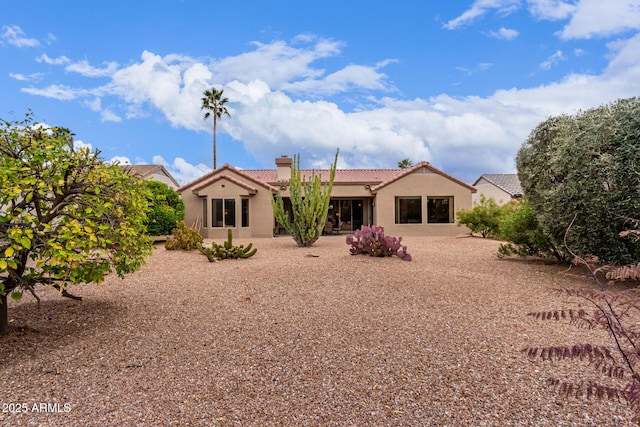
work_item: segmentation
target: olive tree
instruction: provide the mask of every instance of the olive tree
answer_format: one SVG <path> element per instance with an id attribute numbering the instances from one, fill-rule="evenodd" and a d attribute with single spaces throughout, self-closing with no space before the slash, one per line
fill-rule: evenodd
<path id="1" fill-rule="evenodd" d="M 139 269 L 152 251 L 152 239 L 145 234 L 144 223 L 147 209 L 146 192 L 138 179 L 125 173 L 117 165 L 107 165 L 98 157 L 99 153 L 85 148 L 74 149 L 71 134 L 65 128 L 48 128 L 35 122 L 30 111 L 24 120 L 11 122 L 0 119 L 0 333 L 7 330 L 7 295 L 18 301 L 26 290 L 39 301 L 36 292 L 36 285 L 48 285 L 56 287 L 65 296 L 80 299 L 67 292 L 67 284 L 101 283 L 107 274 L 114 272 L 121 277 Z"/>
<path id="2" fill-rule="evenodd" d="M 619 234 L 629 228 L 629 218 L 637 218 L 640 205 L 640 98 L 630 98 L 570 115 L 551 117 L 538 125 L 531 133 L 519 151 L 517 157 L 518 174 L 526 197 L 535 212 L 540 225 L 555 247 L 563 249 L 565 232 L 572 225 L 567 236 L 567 245 L 580 256 L 594 255 L 604 262 L 618 264 L 628 264 L 640 260 L 640 245 L 632 240 L 619 238 Z"/>
<path id="3" fill-rule="evenodd" d="M 276 221 L 286 229 L 300 247 L 312 246 L 322 234 L 328 212 L 331 193 L 336 171 L 339 149 L 329 172 L 329 180 L 323 185 L 322 177 L 313 172 L 308 181 L 302 174 L 300 168 L 300 156 L 294 156 L 290 180 L 290 198 L 292 209 L 293 221 L 291 221 L 285 209 L 283 199 L 279 193 L 272 197 L 272 207 Z"/>

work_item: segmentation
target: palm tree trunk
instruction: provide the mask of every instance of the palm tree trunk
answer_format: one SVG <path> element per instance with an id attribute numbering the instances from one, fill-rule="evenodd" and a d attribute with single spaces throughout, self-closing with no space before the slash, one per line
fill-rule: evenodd
<path id="1" fill-rule="evenodd" d="M 217 124 L 216 115 L 214 111 L 213 118 L 213 167 L 214 171 L 217 167 L 216 142 L 216 132 Z"/>

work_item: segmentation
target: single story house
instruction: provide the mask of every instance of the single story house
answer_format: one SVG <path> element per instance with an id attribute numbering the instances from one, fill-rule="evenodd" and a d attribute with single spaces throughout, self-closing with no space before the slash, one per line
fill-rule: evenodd
<path id="1" fill-rule="evenodd" d="M 327 219 L 333 222 L 332 230 L 346 234 L 355 231 L 363 225 L 379 225 L 384 227 L 387 234 L 395 236 L 414 235 L 457 235 L 463 231 L 456 224 L 456 210 L 472 208 L 472 194 L 476 191 L 474 187 L 436 168 L 426 161 L 406 169 L 338 169 L 335 176 Z M 277 169 L 261 170 L 239 169 L 227 164 L 177 189 L 185 203 L 185 223 L 198 228 L 203 237 L 215 239 L 226 238 L 228 228 L 233 228 L 235 236 L 244 238 L 253 237 L 267 237 L 282 232 L 275 221 L 271 206 L 272 194 L 280 193 L 284 200 L 286 208 L 290 209 L 289 182 L 293 159 L 287 156 L 276 158 Z M 327 181 L 330 171 L 326 170 L 301 170 L 302 175 L 309 178 L 313 172 Z"/>
<path id="2" fill-rule="evenodd" d="M 141 179 L 158 181 L 163 183 L 176 190 L 180 185 L 166 169 L 164 166 L 152 164 L 144 164 L 142 165 L 123 165 L 121 166 L 126 173 L 139 177 Z"/>
<path id="3" fill-rule="evenodd" d="M 487 199 L 492 198 L 500 205 L 505 204 L 512 200 L 522 197 L 523 191 L 517 174 L 483 174 L 475 181 L 473 185 L 477 190 L 473 197 L 473 203 L 479 201 L 481 195 L 484 195 Z"/>

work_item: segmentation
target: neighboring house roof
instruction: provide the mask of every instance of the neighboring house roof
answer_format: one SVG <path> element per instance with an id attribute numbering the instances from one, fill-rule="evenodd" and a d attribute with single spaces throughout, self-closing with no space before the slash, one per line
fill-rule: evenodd
<path id="1" fill-rule="evenodd" d="M 480 180 L 484 178 L 488 182 L 494 185 L 507 193 L 513 197 L 519 197 L 523 195 L 523 190 L 517 174 L 483 174 L 473 185 L 477 185 Z"/>
<path id="2" fill-rule="evenodd" d="M 427 162 L 422 162 L 412 167 L 404 169 L 337 169 L 333 185 L 350 184 L 371 184 L 371 191 L 374 192 L 404 176 L 424 167 L 431 171 L 455 182 L 475 192 L 476 188 L 436 168 Z M 181 187 L 176 191 L 181 192 L 191 188 L 193 192 L 197 192 L 221 178 L 227 169 L 262 186 L 275 191 L 282 183 L 278 181 L 278 169 L 238 169 L 230 165 L 226 164 Z M 300 174 L 308 179 L 314 174 L 329 179 L 330 169 L 302 169 Z M 254 189 L 248 185 L 246 189 Z M 227 180 L 231 176 L 225 175 Z"/>
<path id="3" fill-rule="evenodd" d="M 126 173 L 145 179 L 151 176 L 156 174 L 165 176 L 172 182 L 173 182 L 176 188 L 180 186 L 180 185 L 165 168 L 161 165 L 149 164 L 143 165 L 120 165 Z"/>

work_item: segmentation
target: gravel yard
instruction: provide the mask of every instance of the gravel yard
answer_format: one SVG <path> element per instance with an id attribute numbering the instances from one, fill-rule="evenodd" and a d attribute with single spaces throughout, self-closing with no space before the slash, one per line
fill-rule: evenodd
<path id="1" fill-rule="evenodd" d="M 551 375 L 563 378 L 593 372 L 589 367 L 527 360 L 521 349 L 527 345 L 608 342 L 606 335 L 577 329 L 560 323 L 537 321 L 525 313 L 567 306 L 548 291 L 556 287 L 586 285 L 561 274 L 565 268 L 533 260 L 500 260 L 495 257 L 498 241 L 464 237 L 404 237 L 414 261 L 349 255 L 343 236 L 325 236 L 311 248 L 298 248 L 290 237 L 252 240 L 259 252 L 250 259 L 210 263 L 198 252 L 167 251 L 159 245 L 144 268 L 123 280 L 110 276 L 102 286 L 86 285 L 70 288 L 70 292 L 86 297 L 82 303 L 61 297 L 52 289 L 40 289 L 41 310 L 28 293 L 20 303 L 9 303 L 10 333 L 0 337 L 1 426 L 629 426 L 631 416 L 624 402 L 600 401 L 558 397 L 545 384 Z"/>

